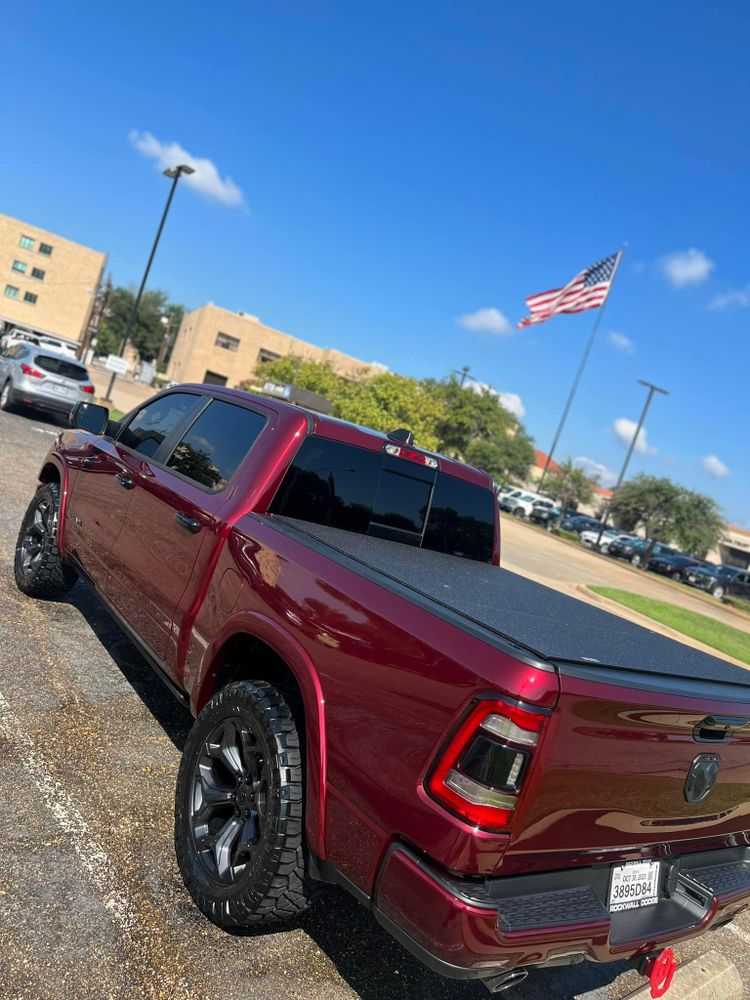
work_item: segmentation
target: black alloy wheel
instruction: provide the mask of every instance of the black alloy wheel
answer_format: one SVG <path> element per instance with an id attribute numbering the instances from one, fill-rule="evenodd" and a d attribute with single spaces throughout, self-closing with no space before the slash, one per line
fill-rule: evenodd
<path id="1" fill-rule="evenodd" d="M 177 859 L 185 885 L 201 911 L 215 923 L 228 929 L 276 922 L 303 912 L 322 888 L 306 874 L 303 811 L 304 800 L 301 738 L 292 711 L 280 692 L 265 681 L 257 680 L 232 683 L 220 689 L 203 708 L 187 738 L 177 782 L 175 802 L 175 846 Z"/>
<path id="2" fill-rule="evenodd" d="M 220 722 L 209 734 L 194 765 L 192 785 L 191 818 L 192 835 L 197 855 L 209 876 L 222 883 L 232 883 L 244 872 L 260 842 L 268 791 L 265 764 L 265 752 L 246 722 L 239 718 L 228 718 Z"/>
<path id="3" fill-rule="evenodd" d="M 29 596 L 41 598 L 53 598 L 62 596 L 73 586 L 77 578 L 75 570 L 64 562 L 58 547 L 58 530 L 60 503 L 60 487 L 56 482 L 50 482 L 41 486 L 28 507 L 18 535 L 14 564 L 14 576 L 18 588 Z"/>

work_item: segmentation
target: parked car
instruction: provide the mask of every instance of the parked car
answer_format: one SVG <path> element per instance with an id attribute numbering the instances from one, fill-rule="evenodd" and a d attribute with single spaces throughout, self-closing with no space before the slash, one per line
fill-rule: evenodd
<path id="1" fill-rule="evenodd" d="M 624 533 L 620 529 L 612 528 L 605 528 L 600 537 L 600 529 L 588 529 L 581 532 L 579 536 L 581 543 L 590 548 L 597 548 L 597 542 L 599 551 L 607 553 L 611 542 L 617 540 L 626 540 L 638 537 L 630 533 Z"/>
<path id="2" fill-rule="evenodd" d="M 175 849 L 180 872 L 196 905 L 212 922 L 232 930 L 296 916 L 312 904 L 318 882 L 347 888 L 411 952 L 446 977 L 483 981 L 493 993 L 523 981 L 530 966 L 649 959 L 674 971 L 667 945 L 723 925 L 750 905 L 747 834 L 750 791 L 750 673 L 735 665 L 500 568 L 499 514 L 491 480 L 485 473 L 418 449 L 404 433 L 382 435 L 288 404 L 213 385 L 183 386 L 158 394 L 115 423 L 103 407 L 80 402 L 42 464 L 39 485 L 21 522 L 14 564 L 16 586 L 32 597 L 61 598 L 79 575 L 92 586 L 162 678 L 197 718 L 184 746 L 175 799 Z"/>
<path id="3" fill-rule="evenodd" d="M 561 523 L 561 527 L 565 530 L 578 533 L 588 530 L 588 531 L 599 530 L 602 526 L 602 522 L 592 517 L 577 514 L 571 517 L 564 517 Z"/>
<path id="4" fill-rule="evenodd" d="M 60 355 L 51 353 L 28 342 L 22 342 L 0 350 L 0 409 L 7 410 L 21 404 L 66 416 L 78 402 L 92 397 L 95 390 L 86 367 L 78 362 Z"/>
<path id="5" fill-rule="evenodd" d="M 661 553 L 651 557 L 647 567 L 650 571 L 667 576 L 678 582 L 682 579 L 682 572 L 688 568 L 706 565 L 704 560 L 678 553 L 667 555 Z"/>
<path id="6" fill-rule="evenodd" d="M 499 503 L 500 507 L 507 512 L 513 513 L 516 516 L 522 518 L 529 517 L 532 512 L 534 504 L 543 500 L 553 503 L 549 498 L 545 498 L 540 494 L 519 489 L 512 491 L 500 498 Z"/>
<path id="7" fill-rule="evenodd" d="M 685 568 L 682 572 L 682 581 L 687 584 L 709 592 L 718 599 L 722 599 L 727 593 L 727 586 L 733 582 L 735 578 L 743 572 L 741 568 L 722 564 L 717 566 L 706 565 L 702 566 L 692 566 Z"/>
<path id="8" fill-rule="evenodd" d="M 750 601 L 750 572 L 743 571 L 725 584 L 725 592 L 723 596 L 737 597 L 745 601 Z"/>
<path id="9" fill-rule="evenodd" d="M 528 515 L 529 520 L 534 523 L 546 526 L 550 526 L 559 519 L 561 513 L 559 509 L 552 500 L 544 499 L 533 500 L 531 505 L 531 509 Z"/>
<path id="10" fill-rule="evenodd" d="M 627 559 L 633 565 L 637 567 L 641 565 L 651 540 L 636 538 L 636 539 L 624 539 L 613 540 L 609 546 L 608 554 L 617 558 Z M 651 549 L 651 556 L 670 555 L 676 554 L 676 550 L 672 547 L 656 542 Z"/>
<path id="11" fill-rule="evenodd" d="M 57 353 L 75 359 L 81 344 L 66 339 L 46 334 L 37 333 L 14 327 L 0 337 L 0 349 L 7 349 L 18 344 L 31 344 L 52 353 Z"/>

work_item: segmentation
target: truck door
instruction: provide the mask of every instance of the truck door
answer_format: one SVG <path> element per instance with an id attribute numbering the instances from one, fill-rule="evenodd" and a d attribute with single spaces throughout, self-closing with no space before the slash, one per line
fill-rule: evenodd
<path id="1" fill-rule="evenodd" d="M 168 672 L 173 672 L 168 650 L 173 624 L 178 635 L 183 621 L 174 618 L 183 595 L 190 582 L 197 588 L 222 534 L 222 512 L 227 503 L 231 477 L 267 422 L 265 416 L 248 407 L 203 396 L 202 403 L 151 458 L 135 451 L 123 455 L 135 485 L 132 499 L 121 531 L 113 547 L 109 560 L 117 577 L 116 606 L 156 658 L 167 664 Z"/>

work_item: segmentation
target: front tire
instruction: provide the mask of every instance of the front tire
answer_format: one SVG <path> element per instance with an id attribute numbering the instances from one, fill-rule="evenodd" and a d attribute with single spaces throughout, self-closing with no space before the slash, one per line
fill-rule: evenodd
<path id="1" fill-rule="evenodd" d="M 713 597 L 719 600 L 722 600 L 725 594 L 725 588 L 721 585 L 717 585 L 713 587 L 711 592 Z"/>
<path id="2" fill-rule="evenodd" d="M 58 547 L 58 534 L 60 503 L 60 486 L 55 482 L 42 484 L 28 507 L 18 535 L 14 564 L 14 573 L 16 584 L 21 591 L 31 597 L 46 599 L 59 598 L 69 591 L 76 582 L 77 574 L 72 568 L 64 563 Z"/>
<path id="3" fill-rule="evenodd" d="M 636 568 L 640 566 L 642 561 L 640 555 L 634 554 L 631 558 L 630 562 Z"/>
<path id="4" fill-rule="evenodd" d="M 226 928 L 263 925 L 292 917 L 306 910 L 312 900 L 312 888 L 305 874 L 303 831 L 303 777 L 300 738 L 291 710 L 280 693 L 265 681 L 231 683 L 215 694 L 199 715 L 186 742 L 177 783 L 175 809 L 175 845 L 178 864 L 187 889 L 202 912 L 215 923 Z"/>
<path id="5" fill-rule="evenodd" d="M 519 506 L 514 509 L 513 513 L 517 518 L 524 519 L 525 515 L 525 511 L 523 507 Z"/>

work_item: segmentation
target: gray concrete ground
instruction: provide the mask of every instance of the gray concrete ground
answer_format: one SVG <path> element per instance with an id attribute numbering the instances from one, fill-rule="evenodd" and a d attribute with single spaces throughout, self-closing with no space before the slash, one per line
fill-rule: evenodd
<path id="1" fill-rule="evenodd" d="M 368 914 L 346 895 L 335 890 L 306 917 L 276 931 L 234 937 L 219 930 L 199 915 L 180 882 L 172 847 L 172 798 L 180 751 L 192 720 L 169 695 L 85 586 L 79 583 L 63 603 L 34 602 L 20 595 L 12 583 L 11 559 L 20 517 L 33 491 L 40 462 L 57 430 L 33 414 L 0 414 L 0 696 L 0 999 L 24 1000 L 126 998 L 219 1000 L 304 998 L 318 1000 L 480 1000 L 489 994 L 479 985 L 450 983 L 428 972 L 385 934 Z M 518 1000 L 602 1000 L 622 997 L 643 980 L 623 966 L 586 966 L 537 974 L 513 994 Z M 726 929 L 679 949 L 681 957 L 693 957 L 712 947 L 735 960 L 745 982 L 750 981 L 750 919 L 742 917 L 734 930 Z M 521 534 L 505 541 L 515 562 L 523 562 Z M 567 558 L 558 544 L 553 558 L 563 566 Z"/>

